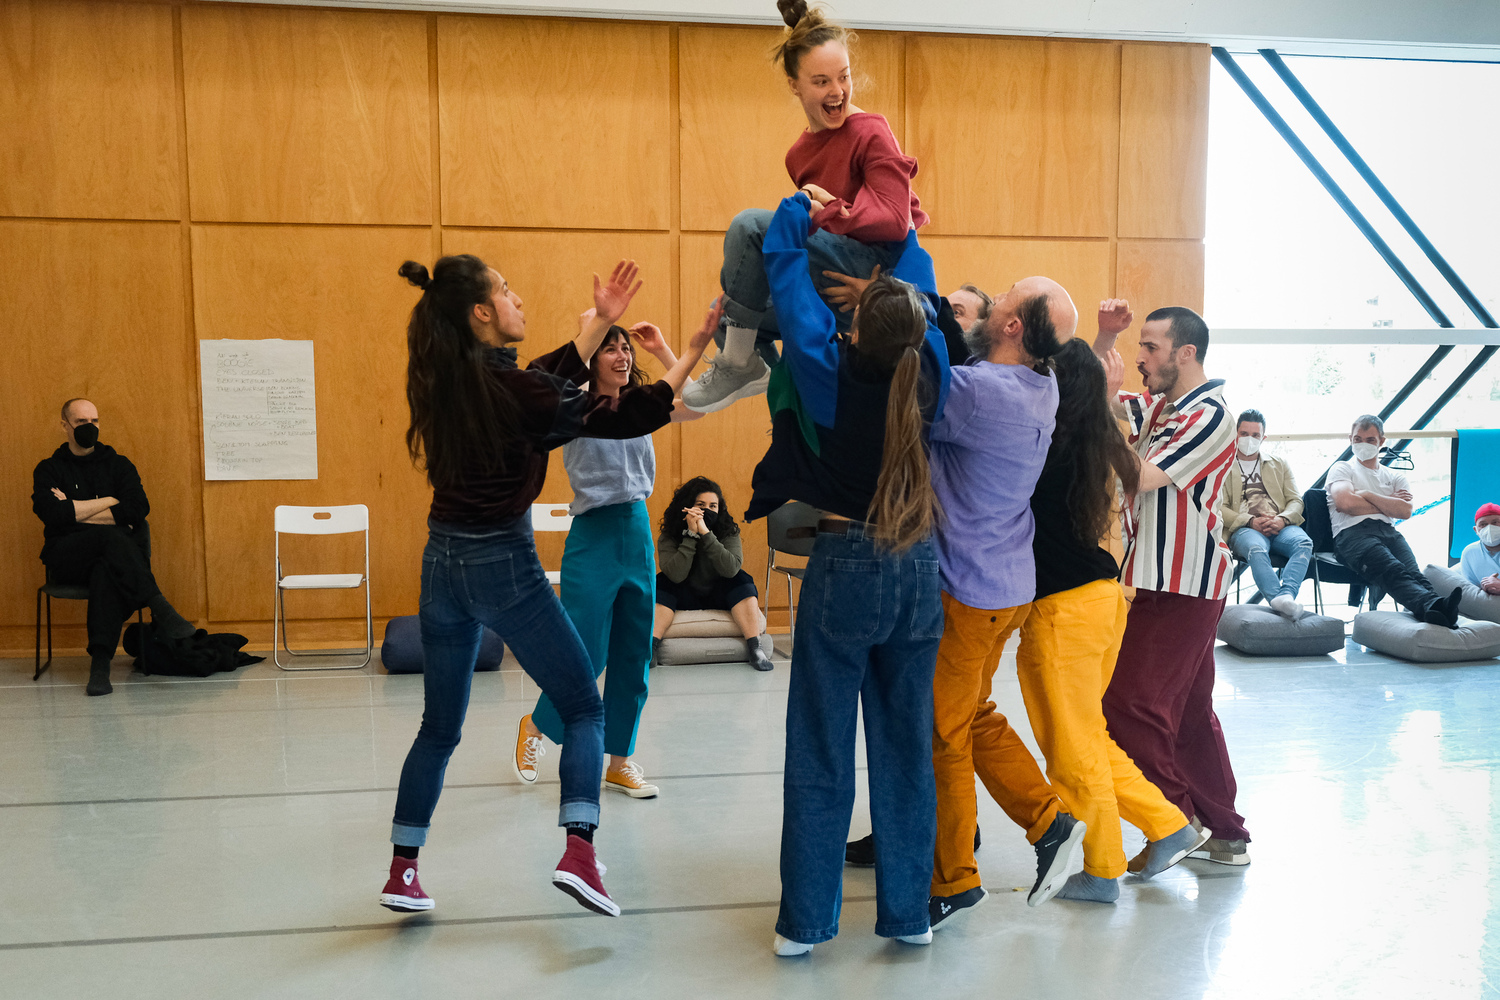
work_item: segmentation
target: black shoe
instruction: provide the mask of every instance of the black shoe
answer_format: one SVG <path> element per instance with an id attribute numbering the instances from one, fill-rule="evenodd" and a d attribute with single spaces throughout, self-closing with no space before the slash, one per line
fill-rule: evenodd
<path id="1" fill-rule="evenodd" d="M 845 860 L 847 865 L 854 867 L 866 868 L 873 867 L 875 863 L 874 844 L 873 834 L 861 839 L 847 843 Z"/>
<path id="2" fill-rule="evenodd" d="M 86 694 L 90 696 L 102 696 L 112 693 L 112 686 L 109 678 L 110 668 L 110 661 L 106 660 L 100 661 L 96 660 L 91 664 L 90 675 L 86 688 Z"/>
<path id="3" fill-rule="evenodd" d="M 1038 864 L 1038 876 L 1027 900 L 1028 906 L 1035 907 L 1041 905 L 1063 888 L 1066 877 L 1086 831 L 1086 825 L 1069 814 L 1060 811 L 1049 828 L 1034 846 Z"/>
<path id="4" fill-rule="evenodd" d="M 929 916 L 930 928 L 934 931 L 954 926 L 961 922 L 969 913 L 987 898 L 988 894 L 980 885 L 963 892 L 946 896 L 931 896 L 929 900 Z"/>
<path id="5" fill-rule="evenodd" d="M 755 670 L 763 672 L 774 670 L 774 664 L 763 648 L 758 637 L 745 640 L 750 664 Z"/>

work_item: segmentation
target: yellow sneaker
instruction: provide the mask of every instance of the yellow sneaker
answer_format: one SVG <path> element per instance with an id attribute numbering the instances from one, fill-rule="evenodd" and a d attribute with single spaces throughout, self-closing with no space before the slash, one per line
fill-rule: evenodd
<path id="1" fill-rule="evenodd" d="M 528 714 L 521 719 L 519 723 L 513 764 L 516 775 L 525 784 L 535 783 L 538 778 L 537 761 L 546 751 L 541 738 L 528 735 L 527 727 L 532 717 Z"/>
<path id="2" fill-rule="evenodd" d="M 659 796 L 659 787 L 646 781 L 642 769 L 633 761 L 627 761 L 622 765 L 616 767 L 612 765 L 607 770 L 604 781 L 604 786 L 635 798 L 651 798 Z"/>

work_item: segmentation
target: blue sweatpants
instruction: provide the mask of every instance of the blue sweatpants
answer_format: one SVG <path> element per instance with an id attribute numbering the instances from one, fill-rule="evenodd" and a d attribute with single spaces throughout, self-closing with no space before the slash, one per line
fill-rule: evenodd
<path id="1" fill-rule="evenodd" d="M 650 520 L 644 501 L 594 508 L 574 518 L 567 538 L 561 566 L 561 601 L 587 650 L 596 677 L 607 669 L 603 698 L 605 710 L 604 751 L 624 758 L 633 754 L 640 717 L 647 697 L 655 596 L 655 544 Z M 563 743 L 563 722 L 549 698 L 543 693 L 532 714 L 533 723 L 553 743 Z"/>

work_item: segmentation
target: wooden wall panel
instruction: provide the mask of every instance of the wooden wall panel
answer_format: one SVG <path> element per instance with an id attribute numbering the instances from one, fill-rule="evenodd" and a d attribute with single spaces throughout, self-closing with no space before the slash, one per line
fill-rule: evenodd
<path id="1" fill-rule="evenodd" d="M 1111 295 L 1110 246 L 1106 241 L 987 239 L 968 237 L 933 237 L 923 242 L 933 259 L 940 290 L 946 295 L 964 283 L 974 283 L 992 295 L 1002 294 L 1020 278 L 1036 275 L 1049 277 L 1064 285 L 1079 311 L 1080 317 L 1079 330 L 1091 338 L 1095 330 L 1093 325 L 1099 301 Z"/>
<path id="2" fill-rule="evenodd" d="M 932 36 L 921 35 L 908 40 L 908 151 L 919 159 L 921 173 L 916 186 L 933 221 L 932 233 L 1070 237 L 1113 235 L 1116 213 L 1118 136 L 1119 48 L 1115 43 Z"/>
<path id="3" fill-rule="evenodd" d="M 1198 241 L 1152 241 L 1120 240 L 1119 245 L 1116 278 L 1117 297 L 1129 299 L 1136 318 L 1131 328 L 1121 335 L 1118 347 L 1126 364 L 1126 388 L 1139 388 L 1140 378 L 1133 365 L 1140 327 L 1149 311 L 1165 306 L 1185 306 L 1202 313 L 1204 306 L 1204 244 Z"/>
<path id="4" fill-rule="evenodd" d="M 214 4 L 189 6 L 183 9 L 183 46 L 193 218 L 198 221 L 401 224 L 428 224 L 431 220 L 430 90 L 426 20 L 418 15 L 363 11 L 342 12 Z"/>
<path id="5" fill-rule="evenodd" d="M 178 219 L 180 180 L 171 10 L 166 7 L 53 0 L 10 0 L 0 5 L 0 151 L 0 215 L 140 219 Z"/>
<path id="6" fill-rule="evenodd" d="M 0 623 L 32 623 L 36 587 L 42 583 L 42 526 L 30 509 L 31 469 L 63 443 L 59 407 L 75 395 L 89 397 L 100 409 L 102 439 L 137 465 L 150 502 L 154 568 L 163 592 L 188 619 L 201 617 L 203 576 L 194 350 L 186 332 L 180 225 L 163 223 L 0 221 L 0 341 L 6 345 L 5 390 L 0 396 L 0 419 L 8 430 L 0 439 L 0 464 L 8 471 L 11 487 L 0 492 L 0 551 L 6 552 L 6 571 L 0 574 Z M 83 621 L 83 602 L 62 602 L 54 607 L 62 621 Z"/>
<path id="7" fill-rule="evenodd" d="M 319 480 L 204 483 L 204 522 L 208 551 L 208 591 L 212 618 L 223 621 L 270 618 L 273 508 L 278 504 L 364 503 L 371 508 L 372 593 L 377 615 L 415 614 L 429 490 L 406 456 L 403 438 L 408 419 L 405 397 L 405 325 L 418 293 L 394 272 L 402 260 L 430 256 L 430 233 L 426 230 L 359 228 L 195 226 L 192 233 L 197 336 L 202 339 L 276 338 L 314 341 L 317 403 Z M 363 615 L 363 603 L 351 593 L 293 594 L 288 611 L 297 618 Z M 358 558 L 348 545 L 295 544 L 284 564 L 288 572 L 337 571 L 306 566 L 298 558 Z"/>
<path id="8" fill-rule="evenodd" d="M 684 25 L 679 32 L 680 156 L 681 227 L 685 230 L 725 230 L 736 213 L 750 207 L 772 208 L 793 189 L 785 168 L 785 153 L 806 128 L 806 119 L 796 98 L 789 92 L 784 71 L 768 57 L 782 35 L 780 29 Z M 899 142 L 904 135 L 903 36 L 895 33 L 861 32 L 850 55 L 855 79 L 854 105 L 886 116 Z"/>
<path id="9" fill-rule="evenodd" d="M 443 217 L 445 225 L 622 229 L 666 229 L 669 223 L 670 29 L 663 25 L 499 17 L 444 17 L 438 25 Z"/>
<path id="10" fill-rule="evenodd" d="M 1210 51 L 1208 46 L 1149 43 L 1125 43 L 1122 48 L 1120 111 L 1120 214 L 1118 228 L 1120 237 L 1180 238 L 1203 239 L 1205 228 Z"/>

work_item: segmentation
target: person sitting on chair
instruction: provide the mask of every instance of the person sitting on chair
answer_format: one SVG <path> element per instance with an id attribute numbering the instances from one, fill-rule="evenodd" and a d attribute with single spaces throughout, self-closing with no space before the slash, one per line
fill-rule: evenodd
<path id="1" fill-rule="evenodd" d="M 678 611 L 699 610 L 727 610 L 744 635 L 749 663 L 758 671 L 772 671 L 773 664 L 760 639 L 762 620 L 754 581 L 744 570 L 739 528 L 732 516 L 726 513 L 722 491 L 716 482 L 701 476 L 689 480 L 677 489 L 663 514 L 657 544 L 658 564 L 653 635 L 653 662 L 659 645 Z"/>
<path id="2" fill-rule="evenodd" d="M 1480 539 L 1463 549 L 1460 567 L 1465 578 L 1488 595 L 1500 596 L 1500 504 L 1486 503 L 1477 510 L 1475 517 L 1475 531 Z"/>
<path id="3" fill-rule="evenodd" d="M 1421 572 L 1409 545 L 1394 526 L 1394 519 L 1408 519 L 1412 513 L 1412 496 L 1406 476 L 1379 464 L 1378 456 L 1386 441 L 1381 418 L 1368 414 L 1356 418 L 1349 437 L 1355 460 L 1336 462 L 1327 474 L 1327 492 L 1335 549 L 1340 560 L 1369 584 L 1389 594 L 1420 621 L 1456 628 L 1461 588 L 1455 588 L 1449 596 L 1439 596 Z"/>
<path id="4" fill-rule="evenodd" d="M 1221 507 L 1224 535 L 1235 555 L 1248 562 L 1256 584 L 1272 609 L 1292 620 L 1300 618 L 1305 611 L 1296 600 L 1313 554 L 1313 542 L 1300 526 L 1303 520 L 1303 502 L 1288 464 L 1280 458 L 1263 456 L 1261 450 L 1265 432 L 1265 417 L 1259 410 L 1248 409 L 1238 417 L 1236 461 L 1230 466 Z M 1270 561 L 1273 553 L 1287 559 L 1279 578 Z"/>
<path id="5" fill-rule="evenodd" d="M 34 468 L 33 510 L 44 524 L 44 544 L 41 555 L 51 582 L 89 586 L 87 617 L 87 650 L 91 658 L 87 695 L 108 695 L 112 690 L 108 673 L 125 619 L 139 608 L 150 607 L 154 625 L 170 640 L 191 637 L 196 629 L 168 603 L 154 579 L 144 547 L 149 503 L 134 465 L 108 445 L 99 444 L 99 414 L 92 401 L 76 397 L 63 404 L 60 423 L 67 441 Z"/>

